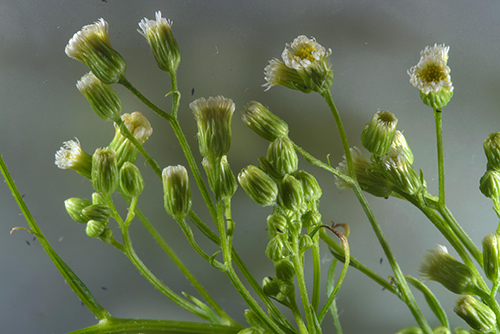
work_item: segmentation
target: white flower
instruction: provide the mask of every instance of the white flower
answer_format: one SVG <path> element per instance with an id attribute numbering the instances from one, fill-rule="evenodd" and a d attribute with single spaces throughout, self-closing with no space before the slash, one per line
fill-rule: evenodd
<path id="1" fill-rule="evenodd" d="M 407 72 L 410 77 L 410 83 L 424 94 L 428 94 L 432 92 L 436 93 L 444 88 L 451 92 L 452 92 L 454 88 L 451 81 L 450 69 L 447 65 L 449 46 L 435 44 L 433 47 L 428 46 L 419 54 L 421 55 L 420 60 L 417 65 L 410 68 Z"/>
<path id="2" fill-rule="evenodd" d="M 100 18 L 100 19 L 92 24 L 84 26 L 81 30 L 74 34 L 68 43 L 65 49 L 65 53 L 71 58 L 84 62 L 84 54 L 95 40 L 98 39 L 106 44 L 111 47 L 108 31 L 108 23 L 104 19 Z"/>
<path id="3" fill-rule="evenodd" d="M 73 167 L 77 164 L 80 157 L 84 153 L 77 138 L 74 140 L 63 142 L 63 146 L 56 152 L 55 157 L 55 163 L 59 169 L 68 169 Z"/>
<path id="4" fill-rule="evenodd" d="M 332 50 L 328 49 L 328 50 L 318 43 L 316 41 L 314 37 L 310 38 L 303 35 L 296 37 L 291 44 L 287 43 L 285 48 L 282 54 L 282 58 L 286 66 L 297 70 L 309 68 L 313 63 L 324 60 L 330 56 Z"/>
<path id="5" fill-rule="evenodd" d="M 154 30 L 156 29 L 160 26 L 165 26 L 169 28 L 171 28 L 174 22 L 170 20 L 162 17 L 161 15 L 161 11 L 156 11 L 155 14 L 156 21 L 154 20 L 150 20 L 146 18 L 143 18 L 138 24 L 141 29 L 141 30 L 137 29 L 138 32 L 149 40 L 149 33 Z"/>

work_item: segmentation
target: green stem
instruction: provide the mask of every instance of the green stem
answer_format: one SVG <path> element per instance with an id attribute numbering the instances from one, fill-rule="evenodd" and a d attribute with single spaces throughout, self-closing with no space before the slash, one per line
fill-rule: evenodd
<path id="1" fill-rule="evenodd" d="M 135 334 L 139 333 L 146 334 L 180 334 L 184 333 L 189 334 L 235 334 L 239 332 L 241 328 L 232 327 L 212 324 L 182 321 L 162 320 L 138 319 L 128 319 L 112 318 L 109 320 L 100 322 L 96 325 L 68 333 L 69 334 Z"/>
<path id="2" fill-rule="evenodd" d="M 350 266 L 358 270 L 390 292 L 397 295 L 397 291 L 394 285 L 390 284 L 387 280 L 382 277 L 374 272 L 358 260 L 351 256 L 350 259 Z M 331 250 L 336 259 L 342 262 L 345 262 L 345 259 L 343 251 L 343 247 L 338 244 L 328 235 L 324 229 L 320 229 L 319 233 L 321 238 L 328 246 Z"/>
<path id="3" fill-rule="evenodd" d="M 291 257 L 294 266 L 297 282 L 299 288 L 300 296 L 302 302 L 302 306 L 305 312 L 308 329 L 313 334 L 314 323 L 312 307 L 309 301 L 309 299 L 305 281 L 304 272 L 303 258 L 299 254 L 298 240 L 298 236 L 294 234 L 292 243 L 293 253 Z"/>
<path id="4" fill-rule="evenodd" d="M 230 325 L 234 326 L 238 325 L 218 304 L 205 289 L 196 278 L 189 270 L 182 261 L 154 227 L 140 209 L 136 207 L 135 212 L 136 215 L 155 240 L 174 263 L 188 280 L 218 315 Z M 125 195 L 124 199 L 128 199 Z"/>
<path id="5" fill-rule="evenodd" d="M 167 113 L 155 105 L 148 99 L 138 90 L 124 77 L 118 82 L 130 91 L 134 95 L 143 103 L 152 110 L 160 116 L 165 119 L 169 121 L 174 118 L 173 117 L 173 116 Z"/>
<path id="6" fill-rule="evenodd" d="M 340 239 L 343 245 L 344 255 L 345 256 L 344 265 L 340 274 L 338 280 L 327 301 L 322 309 L 318 315 L 318 322 L 321 323 L 326 315 L 331 306 L 334 302 L 336 296 L 341 287 L 346 275 L 349 266 L 350 260 L 350 251 L 348 243 L 347 238 L 339 232 L 336 231 L 327 226 L 324 226 L 329 229 L 337 235 Z"/>
<path id="7" fill-rule="evenodd" d="M 364 211 L 389 262 L 399 283 L 399 287 L 403 301 L 407 304 L 410 310 L 423 332 L 427 334 L 431 334 L 432 330 L 421 311 L 412 294 L 396 259 L 383 233 L 381 228 L 374 215 L 356 179 L 354 167 L 346 134 L 342 124 L 339 112 L 336 108 L 329 90 L 323 90 L 322 95 L 329 106 L 336 123 L 341 139 L 344 152 L 348 166 L 349 174 L 354 181 L 350 184 L 353 188 L 354 192 Z"/>
<path id="8" fill-rule="evenodd" d="M 337 259 L 335 258 L 334 258 L 331 263 L 328 270 L 327 279 L 327 285 L 326 289 L 328 295 L 332 293 L 334 288 L 333 284 L 334 280 L 335 268 L 337 263 Z M 343 333 L 339 318 L 335 299 L 334 299 L 330 306 L 330 312 L 332 316 L 333 323 L 336 333 L 337 334 L 341 334 Z"/>
<path id="9" fill-rule="evenodd" d="M 438 167 L 439 189 L 439 202 L 441 207 L 444 207 L 445 203 L 445 184 L 444 175 L 445 177 L 444 168 L 443 143 L 442 134 L 442 114 L 441 110 L 434 109 L 434 113 L 436 130 L 437 147 Z"/>
<path id="10" fill-rule="evenodd" d="M 122 232 L 123 244 L 125 248 L 125 254 L 142 275 L 158 290 L 168 298 L 189 312 L 205 320 L 209 321 L 209 318 L 202 310 L 188 302 L 169 288 L 156 277 L 147 267 L 138 256 L 135 252 L 132 243 L 129 232 L 128 227 L 120 216 L 114 205 L 111 195 L 105 195 L 104 197 L 107 205 L 111 210 L 112 214 L 111 216 L 116 220 Z"/>
<path id="11" fill-rule="evenodd" d="M 312 302 L 312 306 L 316 314 L 317 314 L 319 307 L 319 302 L 321 290 L 321 264 L 319 242 L 319 235 L 317 232 L 313 237 L 312 255 L 313 271 L 313 285 Z"/>
<path id="12" fill-rule="evenodd" d="M 99 304 L 90 291 L 80 279 L 66 264 L 54 250 L 44 235 L 27 207 L 14 182 L 1 155 L 0 156 L 0 169 L 6 182 L 9 187 L 12 194 L 24 216 L 31 229 L 31 233 L 35 235 L 51 260 L 72 290 L 77 296 L 95 316 L 99 320 L 109 319 L 111 317 L 110 313 Z"/>
<path id="13" fill-rule="evenodd" d="M 307 334 L 309 333 L 300 313 L 298 306 L 295 299 L 295 293 L 294 293 L 288 298 L 289 302 L 289 306 L 292 313 L 299 329 L 300 334 Z"/>

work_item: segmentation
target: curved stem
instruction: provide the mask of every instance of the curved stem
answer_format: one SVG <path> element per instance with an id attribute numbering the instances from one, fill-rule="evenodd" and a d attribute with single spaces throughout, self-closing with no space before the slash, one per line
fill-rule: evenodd
<path id="1" fill-rule="evenodd" d="M 337 259 L 335 258 L 334 258 L 331 263 L 328 270 L 327 279 L 327 284 L 326 291 L 327 289 L 327 294 L 331 294 L 333 292 L 334 286 L 333 284 L 334 280 L 335 268 L 337 263 Z M 341 334 L 343 333 L 336 305 L 336 303 L 335 299 L 334 299 L 330 306 L 330 312 L 332 316 L 333 323 L 336 333 L 337 334 Z"/>
<path id="2" fill-rule="evenodd" d="M 412 294 L 396 259 L 383 233 L 381 228 L 374 215 L 356 179 L 354 167 L 346 134 L 342 124 L 339 112 L 336 108 L 329 90 L 324 90 L 321 94 L 329 106 L 336 123 L 341 139 L 350 175 L 353 181 L 350 184 L 367 217 L 378 240 L 384 251 L 399 284 L 398 288 L 400 289 L 402 299 L 408 306 L 410 310 L 423 332 L 427 334 L 431 334 L 432 330 L 421 311 Z"/>
<path id="3" fill-rule="evenodd" d="M 295 320 L 299 329 L 300 334 L 307 334 L 309 333 L 300 313 L 298 306 L 295 299 L 295 293 L 294 293 L 288 298 L 289 302 L 290 310 L 291 310 Z"/>
<path id="4" fill-rule="evenodd" d="M 315 234 L 313 237 L 312 255 L 313 271 L 313 284 L 312 303 L 312 307 L 317 315 L 319 307 L 319 302 L 321 290 L 321 264 L 319 242 L 319 234 Z"/>
<path id="5" fill-rule="evenodd" d="M 32 233 L 36 235 L 40 243 L 51 260 L 72 290 L 77 296 L 96 317 L 99 320 L 103 320 L 111 318 L 111 316 L 109 312 L 99 304 L 90 291 L 80 279 L 59 256 L 54 250 L 44 235 L 27 207 L 14 182 L 1 155 L 0 156 L 0 169 L 7 184 L 20 209 L 29 225 L 31 229 Z"/>

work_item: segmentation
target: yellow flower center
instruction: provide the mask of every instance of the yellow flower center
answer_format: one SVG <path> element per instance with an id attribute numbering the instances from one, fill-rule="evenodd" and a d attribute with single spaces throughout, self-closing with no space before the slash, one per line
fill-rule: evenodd
<path id="1" fill-rule="evenodd" d="M 303 44 L 298 50 L 295 50 L 295 56 L 296 56 L 303 60 L 306 59 L 312 62 L 316 60 L 313 54 L 314 49 L 312 45 L 307 44 Z"/>
<path id="2" fill-rule="evenodd" d="M 444 64 L 439 63 L 435 62 L 429 62 L 422 68 L 419 74 L 423 81 L 429 83 L 434 82 L 438 82 L 446 79 L 447 75 L 446 71 L 444 69 Z"/>

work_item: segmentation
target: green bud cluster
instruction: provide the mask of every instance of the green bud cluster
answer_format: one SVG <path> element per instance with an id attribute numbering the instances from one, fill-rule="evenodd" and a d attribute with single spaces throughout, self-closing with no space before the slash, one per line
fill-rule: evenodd
<path id="1" fill-rule="evenodd" d="M 498 201 L 500 197 L 500 131 L 495 133 L 490 133 L 486 140 L 483 142 L 483 146 L 485 154 L 487 158 L 487 169 L 485 173 L 480 180 L 480 184 L 479 188 L 483 195 L 490 198 L 494 201 Z"/>
<path id="2" fill-rule="evenodd" d="M 455 305 L 454 309 L 455 313 L 468 323 L 471 328 L 481 333 L 492 333 L 496 331 L 496 317 L 494 312 L 486 305 L 482 302 L 470 295 L 465 295 L 458 298 Z"/>
<path id="3" fill-rule="evenodd" d="M 89 237 L 102 237 L 106 231 L 111 211 L 107 206 L 101 203 L 94 203 L 88 200 L 79 198 L 69 198 L 64 203 L 69 216 L 78 223 L 86 224 L 86 232 Z M 97 196 L 93 196 L 93 198 Z"/>

